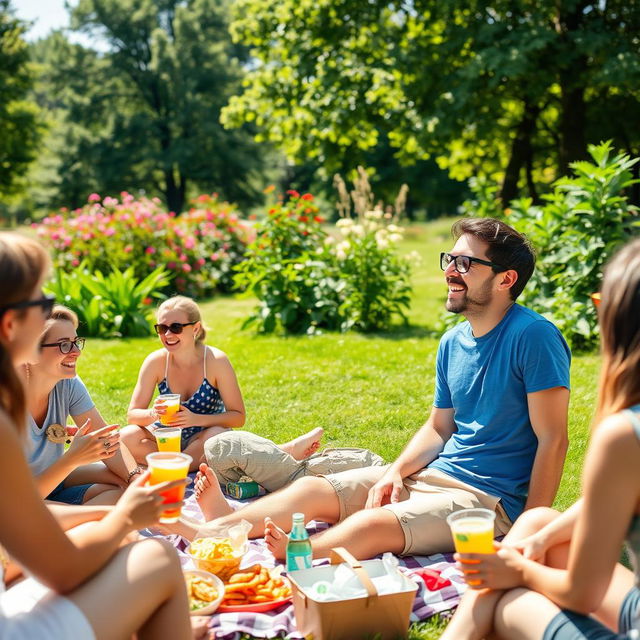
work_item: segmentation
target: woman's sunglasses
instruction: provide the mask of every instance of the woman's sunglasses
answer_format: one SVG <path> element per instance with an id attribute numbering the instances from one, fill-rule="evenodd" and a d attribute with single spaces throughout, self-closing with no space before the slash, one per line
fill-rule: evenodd
<path id="1" fill-rule="evenodd" d="M 155 331 L 160 335 L 164 335 L 169 331 L 174 334 L 181 334 L 184 327 L 196 324 L 197 320 L 192 322 L 182 323 L 176 322 L 169 324 L 155 324 L 154 327 Z"/>
<path id="2" fill-rule="evenodd" d="M 22 309 L 36 306 L 40 306 L 45 317 L 48 318 L 51 316 L 52 310 L 55 303 L 55 297 L 51 295 L 44 295 L 42 298 L 14 303 L 0 307 L 0 316 L 10 309 Z"/>
<path id="3" fill-rule="evenodd" d="M 74 346 L 78 351 L 82 351 L 85 345 L 85 338 L 76 338 L 73 340 L 63 340 L 58 342 L 41 344 L 40 347 L 58 347 L 62 354 L 67 354 L 71 352 Z"/>

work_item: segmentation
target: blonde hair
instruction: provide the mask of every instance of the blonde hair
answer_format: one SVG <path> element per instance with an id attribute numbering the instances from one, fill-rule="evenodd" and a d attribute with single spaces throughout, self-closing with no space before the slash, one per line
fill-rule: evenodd
<path id="1" fill-rule="evenodd" d="M 74 328 L 77 329 L 79 324 L 78 317 L 74 311 L 64 305 L 56 304 L 52 310 L 51 316 L 46 320 L 44 329 L 41 335 L 40 342 L 44 342 L 48 333 L 54 324 L 58 321 L 67 321 L 73 324 Z"/>
<path id="2" fill-rule="evenodd" d="M 36 240 L 11 232 L 0 232 L 0 284 L 0 306 L 6 306 L 24 301 L 32 294 L 50 267 L 50 259 L 44 248 Z M 20 433 L 26 427 L 26 406 L 24 389 L 15 369 L 7 346 L 0 341 L 0 407 L 8 413 Z M 26 314 L 27 310 L 17 311 L 20 317 Z"/>
<path id="3" fill-rule="evenodd" d="M 627 244 L 615 255 L 606 267 L 601 292 L 601 302 L 598 310 L 601 339 L 602 363 L 595 419 L 594 425 L 606 417 L 628 407 L 640 403 L 640 237 Z"/>
<path id="4" fill-rule="evenodd" d="M 200 322 L 200 328 L 196 337 L 196 343 L 203 343 L 206 337 L 207 330 L 202 319 L 200 310 L 196 302 L 192 299 L 185 296 L 174 296 L 162 302 L 158 308 L 157 313 L 163 310 L 174 310 L 183 311 L 186 315 L 189 322 Z"/>

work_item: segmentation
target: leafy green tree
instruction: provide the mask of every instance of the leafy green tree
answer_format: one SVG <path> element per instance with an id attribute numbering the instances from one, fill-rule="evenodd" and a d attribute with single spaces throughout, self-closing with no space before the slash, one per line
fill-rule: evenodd
<path id="1" fill-rule="evenodd" d="M 30 67 L 28 47 L 22 37 L 26 25 L 14 17 L 9 0 L 0 0 L 0 195 L 10 195 L 21 187 L 20 179 L 26 172 L 30 163 L 35 156 L 40 135 L 37 106 L 27 98 L 33 82 L 33 75 Z"/>
<path id="2" fill-rule="evenodd" d="M 229 127 L 255 121 L 263 139 L 271 140 L 292 157 L 313 157 L 330 166 L 341 164 L 344 157 L 361 164 L 363 155 L 387 135 L 399 159 L 406 163 L 432 157 L 455 178 L 464 179 L 478 174 L 500 180 L 502 202 L 509 202 L 524 187 L 536 201 L 539 189 L 567 170 L 569 162 L 586 157 L 588 140 L 601 140 L 597 125 L 605 118 L 613 139 L 631 151 L 640 145 L 640 137 L 633 125 L 640 113 L 637 90 L 640 68 L 637 52 L 640 11 L 635 4 L 614 0 L 604 3 L 585 0 L 495 0 L 414 0 L 410 2 L 371 0 L 238 0 L 232 29 L 235 39 L 249 45 L 257 61 L 250 73 L 243 94 L 233 97 L 223 112 L 223 120 Z M 632 115 L 621 119 L 614 104 L 622 102 Z"/>
<path id="3" fill-rule="evenodd" d="M 257 189 L 254 183 L 261 155 L 247 128 L 227 132 L 219 123 L 220 109 L 240 86 L 246 50 L 232 43 L 228 31 L 228 0 L 81 0 L 72 11 L 72 26 L 104 44 L 96 51 L 69 42 L 60 32 L 34 48 L 42 70 L 39 98 L 47 106 L 53 119 L 48 166 L 42 166 L 42 174 L 49 173 L 49 195 L 62 204 L 80 206 L 92 190 L 102 195 L 128 191 L 162 195 L 170 209 L 179 213 L 194 191 L 216 191 L 224 198 L 242 203 L 255 199 Z"/>

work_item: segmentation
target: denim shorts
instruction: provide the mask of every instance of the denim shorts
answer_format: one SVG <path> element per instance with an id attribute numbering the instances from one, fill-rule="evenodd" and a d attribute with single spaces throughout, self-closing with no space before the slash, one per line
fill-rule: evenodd
<path id="1" fill-rule="evenodd" d="M 615 633 L 594 618 L 567 610 L 560 611 L 551 621 L 545 630 L 542 640 L 624 640 L 628 638 L 627 634 L 633 627 L 634 622 L 640 614 L 640 589 L 634 587 L 625 597 L 621 609 L 619 619 L 619 632 Z"/>
<path id="2" fill-rule="evenodd" d="M 60 483 L 46 498 L 48 500 L 75 505 L 82 505 L 87 491 L 93 484 L 75 485 L 77 486 L 64 487 L 64 483 Z"/>

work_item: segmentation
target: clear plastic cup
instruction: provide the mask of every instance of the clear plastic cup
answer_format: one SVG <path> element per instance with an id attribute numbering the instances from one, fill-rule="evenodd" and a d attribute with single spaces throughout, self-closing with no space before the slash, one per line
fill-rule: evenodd
<path id="1" fill-rule="evenodd" d="M 186 478 L 192 461 L 192 457 L 183 453 L 169 452 L 158 452 L 146 455 L 147 464 L 150 472 L 149 484 L 154 485 L 164 482 Z M 182 502 L 185 490 L 185 484 L 160 493 L 162 494 L 165 504 Z M 159 520 L 160 523 L 173 523 L 179 520 L 182 508 L 164 510 Z"/>
<path id="2" fill-rule="evenodd" d="M 162 394 L 157 397 L 156 402 L 162 403 L 162 404 L 165 409 L 165 413 L 160 416 L 160 423 L 166 426 L 170 426 L 173 416 L 179 411 L 180 405 L 180 394 Z"/>
<path id="3" fill-rule="evenodd" d="M 495 512 L 484 508 L 475 508 L 456 511 L 448 516 L 447 521 L 451 529 L 455 548 L 458 553 L 470 553 L 491 554 L 495 552 L 493 545 Z"/>
<path id="4" fill-rule="evenodd" d="M 159 452 L 181 452 L 181 429 L 176 427 L 158 427 L 153 431 L 153 435 L 155 436 Z"/>

